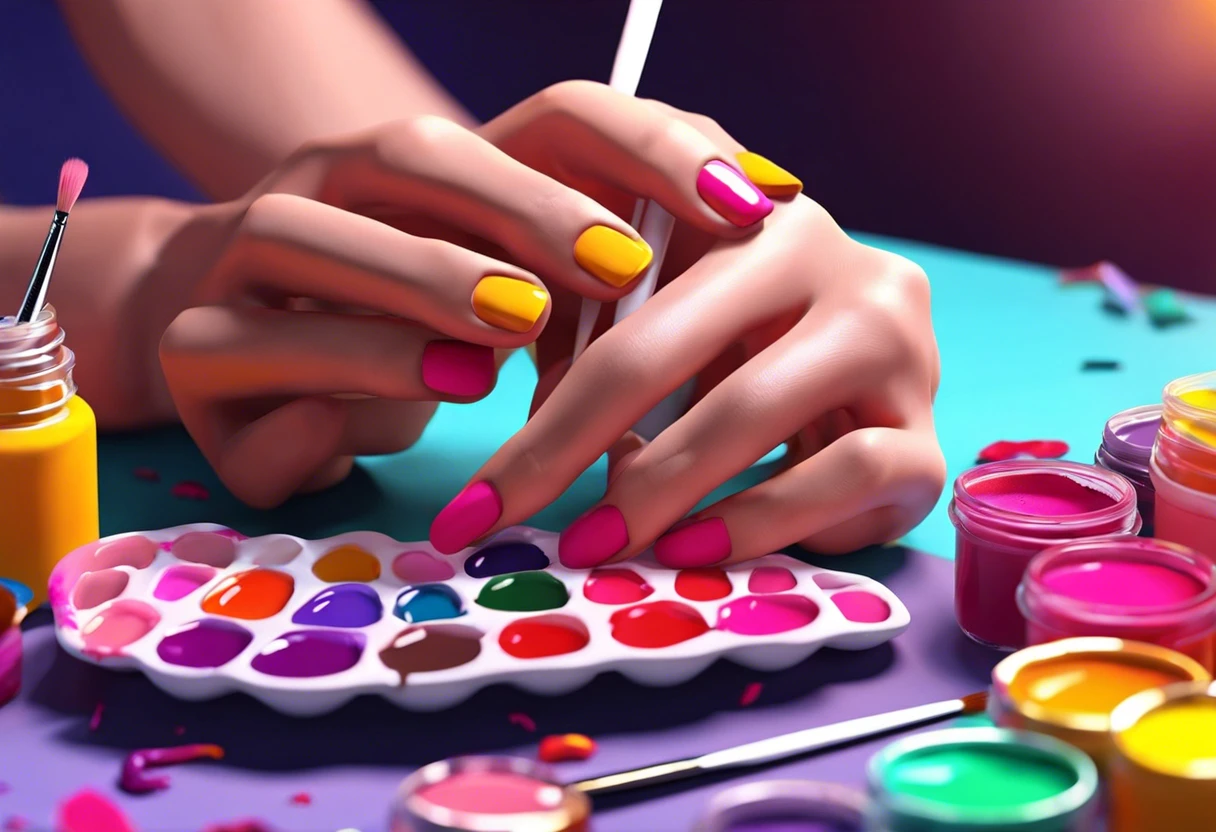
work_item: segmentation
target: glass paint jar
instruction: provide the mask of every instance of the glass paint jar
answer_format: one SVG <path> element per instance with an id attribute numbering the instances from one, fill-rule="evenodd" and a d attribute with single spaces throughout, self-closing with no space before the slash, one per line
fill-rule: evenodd
<path id="1" fill-rule="evenodd" d="M 868 771 L 871 800 L 867 829 L 873 832 L 979 832 L 983 829 L 1004 832 L 1095 832 L 1098 807 L 1098 775 L 1094 763 L 1081 751 L 1050 736 L 996 728 L 977 727 L 947 729 L 910 736 L 890 744 L 871 760 Z"/>
<path id="2" fill-rule="evenodd" d="M 34 589 L 33 607 L 45 599 L 50 572 L 61 557 L 99 537 L 99 518 L 96 421 L 92 409 L 77 394 L 73 374 L 75 355 L 64 343 L 64 332 L 59 326 L 53 306 L 45 306 L 35 320 L 21 325 L 11 318 L 0 319 L 0 501 L 0 572 Z"/>
<path id="3" fill-rule="evenodd" d="M 1186 545 L 1216 557 L 1216 371 L 1178 379 L 1166 386 L 1163 396 L 1163 416 L 1150 463 L 1150 477 L 1155 493 L 1155 533 L 1157 537 Z"/>
<path id="4" fill-rule="evenodd" d="M 694 832 L 761 832 L 765 830 L 795 830 L 809 832 L 862 832 L 867 801 L 864 794 L 839 784 L 792 780 L 780 780 L 745 784 L 725 790 L 712 799 L 704 816 L 694 828 Z"/>
<path id="5" fill-rule="evenodd" d="M 1120 534 L 1137 534 L 1141 527 L 1135 489 L 1126 478 L 1100 467 L 1064 461 L 1015 460 L 979 465 L 958 476 L 948 514 L 956 528 L 955 579 L 955 612 L 959 625 L 968 636 L 983 645 L 1007 650 L 1017 649 L 1025 645 L 1025 623 L 1017 605 L 1017 590 L 1030 559 L 1048 546 L 1084 538 Z"/>
<path id="6" fill-rule="evenodd" d="M 1032 558 L 1018 591 L 1018 607 L 1027 624 L 1027 643 L 1033 645 L 1077 636 L 1106 636 L 1158 645 L 1190 656 L 1210 671 L 1216 671 L 1216 561 L 1182 545 L 1149 538 L 1118 536 L 1062 544 L 1047 549 Z"/>
<path id="7" fill-rule="evenodd" d="M 1095 464 L 1120 474 L 1129 480 L 1137 492 L 1138 509 L 1142 519 L 1142 536 L 1153 536 L 1154 491 L 1149 472 L 1154 442 L 1162 420 L 1162 405 L 1147 405 L 1123 411 L 1109 419 L 1104 429 L 1102 442 L 1095 455 Z"/>

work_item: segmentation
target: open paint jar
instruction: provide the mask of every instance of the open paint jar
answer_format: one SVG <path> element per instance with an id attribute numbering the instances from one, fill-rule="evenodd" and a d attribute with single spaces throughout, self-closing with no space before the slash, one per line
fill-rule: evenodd
<path id="1" fill-rule="evenodd" d="M 1143 832 L 1148 829 L 1169 832 L 1208 832 L 1216 827 L 1216 686 L 1205 684 L 1182 684 L 1139 694 L 1120 705 L 1111 716 L 1116 754 L 1111 764 L 1109 832 Z"/>
<path id="2" fill-rule="evenodd" d="M 1156 440 L 1150 465 L 1150 476 L 1155 492 L 1155 535 L 1161 538 L 1183 544 L 1216 557 L 1216 372 L 1177 379 L 1165 387 L 1162 423 Z"/>
<path id="3" fill-rule="evenodd" d="M 18 598 L 15 592 L 4 584 L 0 584 L 0 706 L 15 698 L 20 689 L 23 654 L 22 647 L 22 635 L 20 625 L 24 617 L 26 607 Z"/>
<path id="4" fill-rule="evenodd" d="M 400 787 L 393 806 L 390 827 L 392 832 L 566 832 L 585 832 L 590 815 L 590 802 L 587 796 L 573 787 L 563 785 L 548 766 L 524 759 L 501 757 L 463 757 L 429 764 L 407 777 Z"/>
<path id="5" fill-rule="evenodd" d="M 1142 534 L 1152 536 L 1154 511 L 1154 491 L 1149 472 L 1154 442 L 1162 421 L 1162 405 L 1148 405 L 1125 410 L 1111 418 L 1106 424 L 1101 445 L 1095 454 L 1095 464 L 1120 474 L 1129 480 L 1137 492 L 1138 508 L 1143 523 Z"/>
<path id="6" fill-rule="evenodd" d="M 1160 645 L 1190 656 L 1211 671 L 1216 671 L 1216 563 L 1207 556 L 1174 543 L 1130 536 L 1121 536 L 1062 544 L 1045 550 L 1032 559 L 1018 591 L 1019 608 L 1026 621 L 1029 645 L 1075 636 L 1109 636 Z"/>
<path id="7" fill-rule="evenodd" d="M 841 785 L 806 781 L 787 780 L 753 783 L 735 787 L 718 794 L 711 802 L 704 817 L 694 828 L 694 832 L 862 832 L 866 805 L 865 795 Z"/>
<path id="8" fill-rule="evenodd" d="M 1111 755 L 1111 714 L 1122 702 L 1140 692 L 1182 682 L 1208 682 L 1211 678 L 1208 671 L 1190 658 L 1161 647 L 1111 638 L 1075 638 L 1029 647 L 1003 660 L 994 668 L 988 711 L 998 726 L 1050 734 L 1087 752 L 1102 767 Z"/>
<path id="9" fill-rule="evenodd" d="M 1052 737 L 1026 732 L 977 727 L 949 729 L 912 736 L 892 743 L 871 760 L 868 773 L 872 800 L 868 829 L 878 832 L 955 832 L 987 830 L 1006 832 L 1088 832 L 1096 827 L 1098 773 L 1092 761 L 1082 752 Z"/>
<path id="10" fill-rule="evenodd" d="M 1017 606 L 1017 590 L 1030 559 L 1048 546 L 1088 537 L 1138 533 L 1141 527 L 1135 490 L 1126 478 L 1100 467 L 1060 461 L 1016 460 L 981 465 L 965 472 L 956 479 L 949 514 L 956 528 L 955 589 L 955 612 L 959 625 L 969 637 L 992 648 L 1017 649 L 1025 644 L 1025 622 Z"/>

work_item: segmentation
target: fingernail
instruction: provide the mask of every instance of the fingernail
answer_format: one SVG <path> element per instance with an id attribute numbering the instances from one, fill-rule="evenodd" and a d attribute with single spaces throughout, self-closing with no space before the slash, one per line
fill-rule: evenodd
<path id="1" fill-rule="evenodd" d="M 494 349 L 485 346 L 452 340 L 430 341 L 424 348 L 421 360 L 422 380 L 428 389 L 444 395 L 464 397 L 480 396 L 492 389 L 495 373 Z"/>
<path id="2" fill-rule="evenodd" d="M 605 505 L 592 510 L 575 521 L 559 537 L 559 559 L 564 566 L 576 569 L 587 569 L 599 565 L 624 549 L 629 543 L 627 527 L 622 513 L 615 506 Z"/>
<path id="3" fill-rule="evenodd" d="M 715 160 L 705 165 L 698 174 L 697 190 L 706 203 L 731 223 L 741 227 L 752 225 L 767 216 L 773 209 L 773 203 L 741 174 L 736 170 L 723 162 Z"/>
<path id="4" fill-rule="evenodd" d="M 700 520 L 692 520 L 679 523 L 656 541 L 653 548 L 656 559 L 665 566 L 672 568 L 687 568 L 707 566 L 721 562 L 731 556 L 732 546 L 726 524 L 721 518 L 713 517 Z"/>
<path id="5" fill-rule="evenodd" d="M 435 518 L 430 528 L 430 542 L 442 554 L 453 554 L 463 549 L 490 530 L 502 515 L 502 502 L 494 487 L 486 482 L 478 482 L 468 487 L 453 499 Z"/>
<path id="6" fill-rule="evenodd" d="M 587 229 L 576 240 L 574 248 L 574 258 L 581 267 L 604 282 L 618 288 L 625 286 L 641 274 L 651 262 L 654 253 L 644 240 L 636 240 L 610 227 L 598 225 Z"/>
<path id="7" fill-rule="evenodd" d="M 526 281 L 502 276 L 488 276 L 481 279 L 473 291 L 472 306 L 477 317 L 488 324 L 514 332 L 526 332 L 532 328 L 543 313 L 548 303 L 549 295 L 545 290 Z"/>
<path id="8" fill-rule="evenodd" d="M 749 180 L 765 195 L 771 197 L 784 197 L 795 196 L 803 190 L 803 182 L 786 170 L 765 157 L 751 152 L 742 152 L 736 155 L 736 160 Z"/>

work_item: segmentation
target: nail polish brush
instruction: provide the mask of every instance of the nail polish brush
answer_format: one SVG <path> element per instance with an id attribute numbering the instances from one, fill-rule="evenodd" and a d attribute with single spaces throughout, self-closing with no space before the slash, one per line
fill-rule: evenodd
<path id="1" fill-rule="evenodd" d="M 33 321 L 42 309 L 45 302 L 50 280 L 69 215 L 80 195 L 88 175 L 88 168 L 85 162 L 73 157 L 63 164 L 60 175 L 56 208 L 42 252 L 36 265 L 19 313 L 17 317 L 17 323 L 27 323 Z"/>

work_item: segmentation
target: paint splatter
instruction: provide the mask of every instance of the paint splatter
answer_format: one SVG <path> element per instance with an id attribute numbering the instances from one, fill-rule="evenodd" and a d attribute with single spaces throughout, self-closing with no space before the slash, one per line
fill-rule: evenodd
<path id="1" fill-rule="evenodd" d="M 582 734 L 549 735 L 542 739 L 538 751 L 538 759 L 543 762 L 552 763 L 587 760 L 596 752 L 597 746 L 594 740 Z"/>
<path id="2" fill-rule="evenodd" d="M 10 785 L 6 782 L 0 780 L 0 797 L 8 793 L 12 790 Z"/>
<path id="3" fill-rule="evenodd" d="M 143 481 L 155 483 L 160 481 L 160 475 L 155 469 L 148 467 L 138 467 L 133 470 L 133 474 L 135 478 Z"/>
<path id="4" fill-rule="evenodd" d="M 538 729 L 535 721 L 529 716 L 522 713 L 516 712 L 508 715 L 509 722 L 520 727 L 529 732 L 534 732 Z"/>
<path id="5" fill-rule="evenodd" d="M 2 827 L 0 827 L 5 832 L 25 832 L 32 829 L 32 823 L 29 819 L 22 816 L 15 815 L 7 817 Z"/>
<path id="6" fill-rule="evenodd" d="M 747 707 L 755 703 L 761 695 L 763 688 L 763 684 L 756 682 L 752 682 L 746 686 L 741 696 L 739 703 L 741 707 Z"/>
<path id="7" fill-rule="evenodd" d="M 95 732 L 99 729 L 101 722 L 104 709 L 104 703 L 98 702 L 89 722 L 89 732 Z"/>
<path id="8" fill-rule="evenodd" d="M 1000 440 L 989 445 L 980 451 L 977 460 L 981 463 L 1001 461 L 1013 459 L 1020 457 L 1033 457 L 1043 459 L 1054 459 L 1064 457 L 1069 451 L 1068 443 L 1058 440 L 1041 440 L 1019 441 Z"/>
<path id="9" fill-rule="evenodd" d="M 146 793 L 167 788 L 171 782 L 168 776 L 151 776 L 145 772 L 149 768 L 170 765 L 203 759 L 222 759 L 224 752 L 220 746 L 211 744 L 194 744 L 168 748 L 144 749 L 131 752 L 124 762 L 119 785 L 125 791 L 135 794 Z"/>
<path id="10" fill-rule="evenodd" d="M 1171 290 L 1161 288 L 1149 292 L 1143 297 L 1143 302 L 1151 322 L 1155 327 L 1162 328 L 1186 322 L 1191 319 L 1189 314 L 1175 293 Z"/>
<path id="11" fill-rule="evenodd" d="M 57 832 L 135 832 L 135 827 L 115 803 L 102 795 L 90 789 L 84 789 L 74 794 L 61 803 L 58 812 Z"/>
<path id="12" fill-rule="evenodd" d="M 1070 286 L 1088 283 L 1094 283 L 1099 282 L 1098 264 L 1094 264 L 1089 266 L 1078 268 L 1062 270 L 1059 274 L 1059 283 L 1064 286 Z"/>
<path id="13" fill-rule="evenodd" d="M 299 792 L 291 796 L 290 801 L 293 805 L 304 806 L 309 806 L 312 802 L 312 798 L 310 794 L 306 792 Z"/>
<path id="14" fill-rule="evenodd" d="M 1092 359 L 1084 361 L 1081 368 L 1082 372 L 1099 371 L 1115 371 L 1121 369 L 1121 363 L 1115 360 L 1105 359 Z"/>
<path id="15" fill-rule="evenodd" d="M 173 485 L 170 491 L 171 495 L 179 499 L 194 500 L 201 501 L 208 500 L 210 496 L 208 489 L 200 483 L 192 481 L 183 481 Z"/>
<path id="16" fill-rule="evenodd" d="M 204 828 L 203 832 L 274 832 L 273 827 L 261 820 L 252 818 L 227 822 L 215 823 Z"/>

